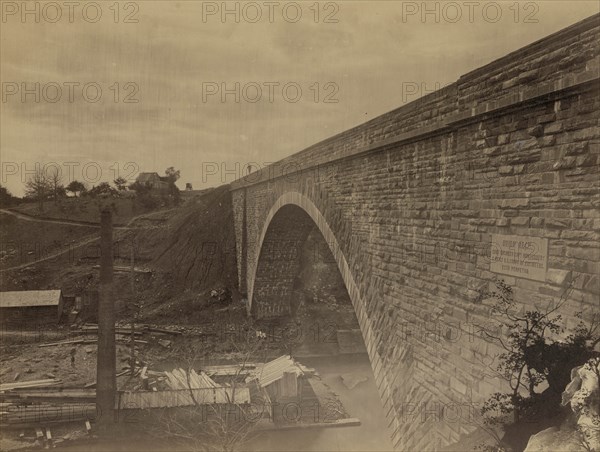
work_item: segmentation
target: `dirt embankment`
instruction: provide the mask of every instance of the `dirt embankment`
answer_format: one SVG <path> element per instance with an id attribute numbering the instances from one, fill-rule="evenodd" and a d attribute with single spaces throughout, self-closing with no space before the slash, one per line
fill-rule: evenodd
<path id="1" fill-rule="evenodd" d="M 176 209 L 157 212 L 130 223 L 132 230 L 114 230 L 114 245 L 115 267 L 130 266 L 133 246 L 135 267 L 150 269 L 151 273 L 146 274 L 115 271 L 114 291 L 120 319 L 126 319 L 135 314 L 162 323 L 188 323 L 197 322 L 206 303 L 214 301 L 210 294 L 213 289 L 219 292 L 223 289 L 237 299 L 237 274 L 231 198 L 228 186 L 223 186 L 191 198 Z M 58 257 L 23 268 L 0 273 L 0 290 L 37 290 L 60 288 L 67 295 L 79 295 L 98 287 L 99 271 L 96 267 L 99 262 L 98 242 L 74 249 Z M 51 225 L 68 235 L 75 226 Z M 28 226 L 35 225 L 39 228 L 41 223 L 26 222 Z M 18 236 L 19 232 L 13 227 L 12 234 Z M 44 236 L 44 224 L 38 234 Z M 138 312 L 134 307 L 138 305 L 143 307 Z M 13 218 L 15 222 L 23 221 Z"/>
<path id="2" fill-rule="evenodd" d="M 154 229 L 142 230 L 137 233 L 136 239 L 139 245 L 139 254 L 142 259 L 151 259 L 151 266 L 157 270 L 171 275 L 175 284 L 183 289 L 209 288 L 213 284 L 230 284 L 236 281 L 236 262 L 232 202 L 228 186 L 222 186 L 204 195 L 191 199 L 185 209 L 175 210 L 175 215 L 164 225 L 164 229 Z"/>

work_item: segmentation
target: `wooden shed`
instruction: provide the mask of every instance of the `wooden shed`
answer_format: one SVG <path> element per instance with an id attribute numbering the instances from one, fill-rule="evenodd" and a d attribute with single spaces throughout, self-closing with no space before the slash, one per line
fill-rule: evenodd
<path id="1" fill-rule="evenodd" d="M 304 374 L 300 367 L 290 356 L 284 355 L 272 361 L 258 366 L 253 373 L 246 381 L 257 380 L 259 387 L 266 389 L 272 401 L 292 400 L 296 400 L 302 392 L 301 388 L 303 383 L 302 377 Z"/>
<path id="2" fill-rule="evenodd" d="M 0 322 L 5 323 L 22 323 L 34 325 L 48 323 L 56 323 L 60 321 L 63 309 L 63 299 L 61 290 L 38 290 L 36 291 L 18 291 L 0 292 Z"/>

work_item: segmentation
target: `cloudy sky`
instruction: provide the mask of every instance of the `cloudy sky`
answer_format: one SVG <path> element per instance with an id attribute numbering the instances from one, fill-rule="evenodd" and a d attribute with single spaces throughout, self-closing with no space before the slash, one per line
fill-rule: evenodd
<path id="1" fill-rule="evenodd" d="M 36 164 L 54 163 L 62 167 L 66 179 L 85 180 L 89 185 L 121 175 L 133 180 L 139 171 L 163 171 L 171 165 L 181 170 L 180 188 L 190 181 L 196 189 L 232 181 L 250 161 L 260 165 L 273 162 L 328 137 L 402 105 L 439 86 L 455 81 L 460 75 L 598 12 L 598 1 L 478 2 L 426 2 L 431 13 L 422 17 L 423 2 L 386 1 L 292 2 L 229 2 L 224 6 L 233 12 L 223 16 L 223 2 L 154 1 L 116 2 L 112 1 L 82 2 L 71 9 L 65 2 L 27 2 L 32 13 L 23 15 L 22 2 L 2 2 L 0 45 L 2 100 L 0 107 L 0 158 L 2 162 L 2 184 L 21 196 L 23 181 Z M 215 163 L 222 167 L 215 175 Z"/>

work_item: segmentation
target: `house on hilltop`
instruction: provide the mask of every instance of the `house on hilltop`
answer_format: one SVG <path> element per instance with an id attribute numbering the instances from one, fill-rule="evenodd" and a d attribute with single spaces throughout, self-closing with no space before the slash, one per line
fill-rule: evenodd
<path id="1" fill-rule="evenodd" d="M 169 183 L 166 177 L 161 177 L 155 172 L 142 172 L 137 176 L 136 182 L 147 187 L 152 191 L 164 193 L 169 193 Z"/>

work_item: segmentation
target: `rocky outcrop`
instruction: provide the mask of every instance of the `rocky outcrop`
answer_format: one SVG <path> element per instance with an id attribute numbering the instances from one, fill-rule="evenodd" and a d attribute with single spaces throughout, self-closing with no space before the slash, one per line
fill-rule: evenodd
<path id="1" fill-rule="evenodd" d="M 559 451 L 580 452 L 588 451 L 582 443 L 578 434 L 575 430 L 568 428 L 551 427 L 536 434 L 531 436 L 524 452 L 555 452 Z"/>
<path id="2" fill-rule="evenodd" d="M 573 369 L 572 375 L 572 380 L 563 393 L 563 405 L 569 403 L 573 412 L 577 417 L 577 429 L 581 433 L 583 441 L 588 445 L 591 450 L 600 451 L 600 358 L 596 357 L 591 359 L 585 364 L 579 368 Z"/>
<path id="3" fill-rule="evenodd" d="M 573 425 L 564 425 L 560 428 L 554 427 L 544 430 L 531 437 L 524 452 L 547 452 L 560 450 L 571 451 L 600 451 L 600 357 L 590 359 L 585 365 L 574 368 L 571 373 L 571 381 L 564 390 L 562 397 L 563 406 L 570 405 L 575 421 Z"/>

